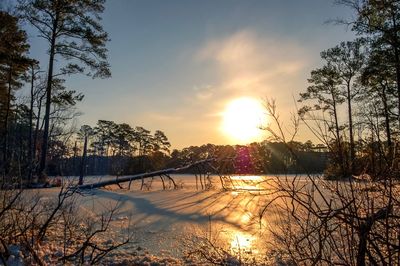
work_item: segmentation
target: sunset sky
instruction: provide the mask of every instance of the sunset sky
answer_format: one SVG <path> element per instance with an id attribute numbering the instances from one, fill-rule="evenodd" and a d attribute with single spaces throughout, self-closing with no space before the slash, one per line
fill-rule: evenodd
<path id="1" fill-rule="evenodd" d="M 77 107 L 84 113 L 79 119 L 79 124 L 95 125 L 98 119 L 112 120 L 119 123 L 126 122 L 133 126 L 142 126 L 153 131 L 157 129 L 164 131 L 175 148 L 208 143 L 221 144 L 233 144 L 239 140 L 227 136 L 223 129 L 224 112 L 231 101 L 242 97 L 260 99 L 267 97 L 276 99 L 283 120 L 287 120 L 291 111 L 295 111 L 294 101 L 306 87 L 310 71 L 320 65 L 319 52 L 346 40 L 354 39 L 353 34 L 343 26 L 324 23 L 329 19 L 350 17 L 349 10 L 333 4 L 333 0 L 201 0 L 144 0 L 138 1 L 108 0 L 103 18 L 103 25 L 112 40 L 108 44 L 112 78 L 104 80 L 95 80 L 82 76 L 68 77 L 68 87 L 85 93 L 85 100 Z M 38 58 L 44 57 L 46 47 L 30 32 L 32 43 L 31 55 Z M 311 138 L 304 131 L 299 137 L 301 141 Z"/>

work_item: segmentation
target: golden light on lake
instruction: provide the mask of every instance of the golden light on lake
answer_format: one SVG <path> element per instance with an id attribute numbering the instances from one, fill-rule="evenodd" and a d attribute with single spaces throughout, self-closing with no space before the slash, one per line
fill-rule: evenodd
<path id="1" fill-rule="evenodd" d="M 243 97 L 231 101 L 227 105 L 223 113 L 222 130 L 225 135 L 234 141 L 238 143 L 243 144 L 258 140 L 259 140 L 263 132 L 260 128 L 266 116 L 264 109 L 261 103 L 257 100 L 253 98 L 247 97 Z"/>
<path id="2" fill-rule="evenodd" d="M 245 233 L 238 232 L 235 234 L 233 234 L 231 242 L 231 249 L 234 253 L 239 254 L 237 253 L 247 254 L 258 253 L 258 249 L 254 246 L 255 238 L 255 237 L 249 234 Z"/>

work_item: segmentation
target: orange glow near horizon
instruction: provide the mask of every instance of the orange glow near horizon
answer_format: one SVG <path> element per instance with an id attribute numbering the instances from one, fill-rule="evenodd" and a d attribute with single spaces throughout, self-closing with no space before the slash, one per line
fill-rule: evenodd
<path id="1" fill-rule="evenodd" d="M 254 141 L 260 140 L 263 132 L 260 128 L 265 118 L 265 112 L 263 107 L 260 102 L 253 98 L 245 97 L 235 99 L 228 103 L 223 113 L 222 129 L 223 133 L 233 141 L 237 142 L 239 144 L 245 144 Z"/>

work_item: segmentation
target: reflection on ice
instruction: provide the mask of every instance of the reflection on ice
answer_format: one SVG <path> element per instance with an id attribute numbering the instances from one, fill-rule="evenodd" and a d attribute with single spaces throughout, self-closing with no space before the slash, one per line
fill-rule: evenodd
<path id="1" fill-rule="evenodd" d="M 216 189 L 196 191 L 196 180 L 194 175 L 178 175 L 174 177 L 177 183 L 184 183 L 183 188 L 178 190 L 163 190 L 161 181 L 156 179 L 152 182 L 152 191 L 140 191 L 141 180 L 134 181 L 130 190 L 98 190 L 94 196 L 104 204 L 110 200 L 121 201 L 120 216 L 126 216 L 132 213 L 132 222 L 135 226 L 137 245 L 148 250 L 151 254 L 159 255 L 161 250 L 170 250 L 173 257 L 180 258 L 190 249 L 198 248 L 202 251 L 207 246 L 213 250 L 217 247 L 236 258 L 243 260 L 256 258 L 263 259 L 266 251 L 266 242 L 270 236 L 266 230 L 271 223 L 266 221 L 273 218 L 270 207 L 268 214 L 264 217 L 260 217 L 260 208 L 264 207 L 274 188 L 274 177 L 268 176 L 254 176 L 238 175 L 224 178 L 223 181 L 228 191 L 221 189 L 218 176 L 212 176 Z M 113 224 L 118 227 L 121 221 L 117 220 Z M 207 245 L 209 241 L 214 245 Z M 88 204 L 93 201 L 88 199 Z M 116 177 L 107 177 L 111 179 Z"/>
<path id="2" fill-rule="evenodd" d="M 232 195 L 236 196 L 242 192 L 258 192 L 266 190 L 266 179 L 262 176 L 250 176 L 245 175 L 241 176 L 234 176 L 230 177 L 230 187 L 233 191 L 232 190 Z"/>
<path id="3" fill-rule="evenodd" d="M 232 176 L 231 178 L 232 180 L 249 181 L 254 181 L 259 182 L 263 180 L 263 177 L 261 176 L 257 176 L 253 175 L 255 176 L 247 175 L 241 175 L 237 176 Z"/>
<path id="4" fill-rule="evenodd" d="M 251 213 L 246 213 L 242 215 L 240 221 L 242 225 L 243 225 L 247 224 L 250 220 L 252 216 Z"/>
<path id="5" fill-rule="evenodd" d="M 255 244 L 255 237 L 249 234 L 241 232 L 240 233 L 239 231 L 232 234 L 231 245 L 230 247 L 232 252 L 239 255 L 244 254 L 254 254 L 258 253 L 258 251 Z"/>

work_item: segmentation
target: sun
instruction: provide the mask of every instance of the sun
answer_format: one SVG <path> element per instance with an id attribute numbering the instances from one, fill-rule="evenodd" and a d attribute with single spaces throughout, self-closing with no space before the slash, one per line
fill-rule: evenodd
<path id="1" fill-rule="evenodd" d="M 265 118 L 265 112 L 261 102 L 253 98 L 245 97 L 235 99 L 228 103 L 223 113 L 222 129 L 223 133 L 227 136 L 233 141 L 239 144 L 245 144 L 257 140 L 261 137 L 263 132 L 260 128 Z"/>

